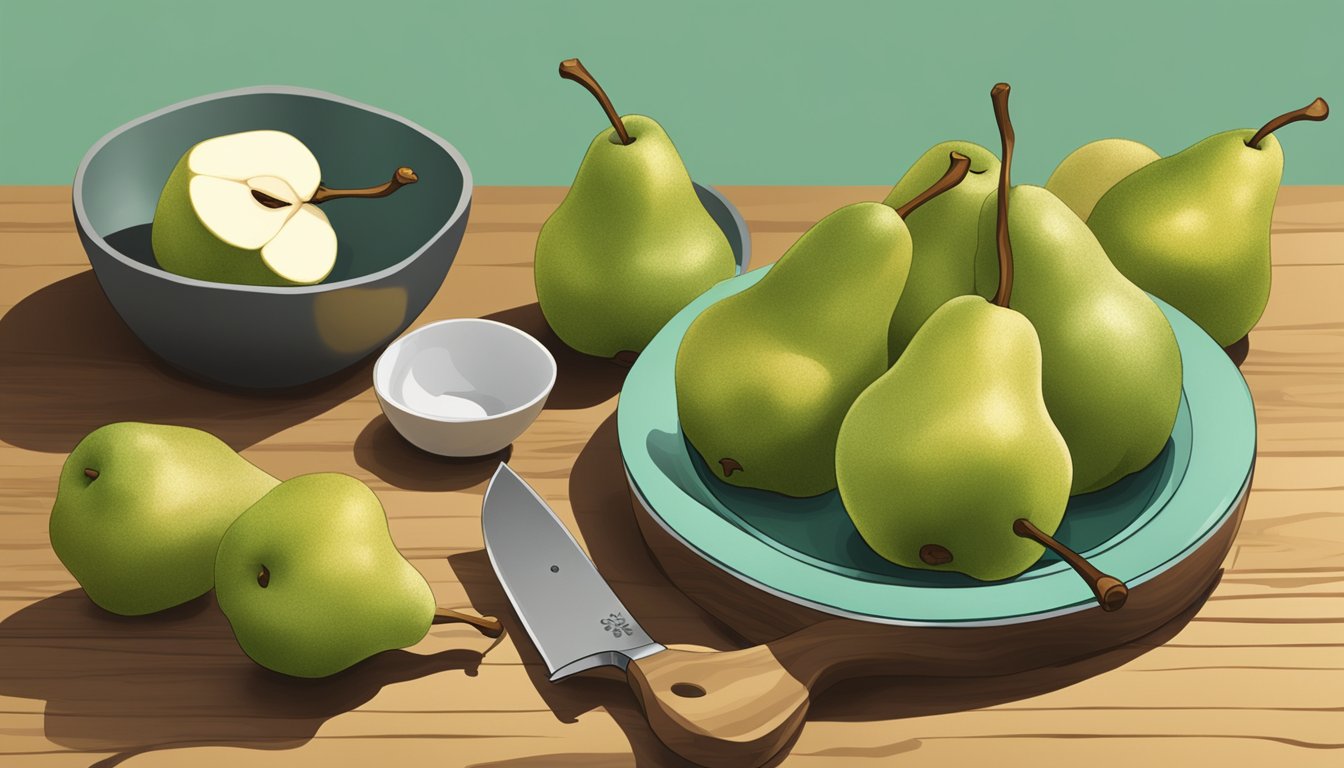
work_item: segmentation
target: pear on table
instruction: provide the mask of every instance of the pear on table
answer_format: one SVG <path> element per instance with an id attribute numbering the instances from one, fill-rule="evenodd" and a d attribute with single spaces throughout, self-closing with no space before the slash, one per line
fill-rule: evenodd
<path id="1" fill-rule="evenodd" d="M 980 210 L 985 199 L 997 183 L 1000 161 L 991 151 L 977 144 L 964 141 L 948 141 L 936 145 L 924 153 L 894 186 L 884 201 L 888 206 L 898 206 L 935 182 L 944 171 L 949 152 L 957 152 L 969 159 L 968 175 L 957 185 L 911 214 L 906 220 L 912 243 L 912 256 L 908 278 L 890 322 L 889 337 L 889 360 L 895 362 L 914 334 L 934 310 L 953 297 L 974 294 L 974 260 Z"/>
<path id="2" fill-rule="evenodd" d="M 338 190 L 322 187 L 319 163 L 303 142 L 283 131 L 257 130 L 211 138 L 194 146 L 178 161 L 160 196 L 152 225 L 151 242 L 156 261 L 163 269 L 186 277 L 217 282 L 263 285 L 302 285 L 318 283 L 327 277 L 335 265 L 338 247 L 336 232 L 318 204 L 344 197 L 383 197 L 418 179 L 410 168 L 399 168 L 389 183 L 364 189 Z"/>
<path id="3" fill-rule="evenodd" d="M 1175 336 L 1161 309 L 1142 291 L 1117 271 L 1090 230 L 1069 207 L 1043 187 L 1021 185 L 991 193 L 982 210 L 976 262 L 977 293 L 988 298 L 1001 286 L 1002 251 L 1012 246 L 1012 307 L 1033 323 L 1043 352 L 1043 388 L 1046 407 L 1068 445 L 1073 464 L 1073 494 L 1097 491 L 1148 465 L 1167 445 L 1180 404 L 1183 365 Z M 998 219 L 1009 215 L 1012 244 L 998 236 Z M 1003 194 L 1012 198 L 1008 214 L 998 212 L 997 201 Z"/>
<path id="4" fill-rule="evenodd" d="M 56 554 L 94 602 L 105 610 L 122 615 L 140 615 L 160 611 L 200 596 L 213 587 L 215 550 L 226 529 L 245 509 L 277 485 L 278 481 L 244 459 L 212 434 L 187 427 L 121 421 L 97 428 L 81 440 L 64 463 L 49 523 L 50 541 Z"/>
<path id="5" fill-rule="evenodd" d="M 1110 138 L 1091 142 L 1082 146 L 1064 158 L 1052 173 L 1044 186 L 1073 210 L 1080 219 L 1086 222 L 1098 200 L 1118 182 L 1135 171 L 1158 159 L 1159 155 L 1146 145 L 1128 139 Z"/>
<path id="6" fill-rule="evenodd" d="M 1275 117 L 1258 131 L 1236 130 L 1216 134 L 1174 155 L 1151 162 L 1120 180 L 1100 198 L 1086 221 L 1116 267 L 1138 286 L 1170 303 L 1203 328 L 1218 343 L 1226 348 L 1246 336 L 1258 321 L 1268 302 L 1271 276 L 1270 233 L 1274 204 L 1282 174 L 1283 154 L 1273 132 L 1296 121 L 1323 121 L 1329 114 L 1327 102 L 1318 98 L 1306 107 Z"/>
<path id="7" fill-rule="evenodd" d="M 889 323 L 910 269 L 912 243 L 904 218 L 963 180 L 971 161 L 954 151 L 943 176 L 899 207 L 875 202 L 856 203 L 833 212 L 804 233 L 757 284 L 708 307 L 689 325 L 676 356 L 674 375 L 679 421 L 686 437 L 714 474 L 728 483 L 798 497 L 817 495 L 835 489 L 835 444 L 841 421 L 856 396 L 886 370 Z"/>
<path id="8" fill-rule="evenodd" d="M 398 551 L 390 536 L 385 513 L 375 494 L 358 480 L 342 474 L 324 473 L 299 476 L 281 483 L 245 511 L 224 533 L 214 563 L 217 598 L 244 652 L 261 666 L 296 677 L 326 677 L 379 652 L 419 643 L 437 617 L 469 623 L 487 635 L 498 636 L 502 630 L 497 620 L 436 609 L 434 597 L 424 578 Z"/>
<path id="9" fill-rule="evenodd" d="M 1009 181 L 1014 137 L 1007 109 L 1008 85 L 1000 83 L 991 92 L 1003 144 L 993 238 L 1001 242 L 999 280 L 991 302 L 979 296 L 953 297 L 928 316 L 894 365 L 859 395 L 843 419 L 834 453 L 839 494 L 858 532 L 875 552 L 904 567 L 959 572 L 980 580 L 993 581 L 1016 577 L 1039 559 L 1047 547 L 1054 550 L 1083 576 L 1106 611 L 1122 606 L 1128 590 L 1051 537 L 1066 511 L 1073 473 L 1069 449 L 1049 413 L 1043 391 L 1042 345 L 1031 322 L 1011 306 L 1015 260 L 1009 241 Z"/>
<path id="10" fill-rule="evenodd" d="M 701 203 L 682 160 L 669 136 L 655 120 L 641 115 L 618 116 L 604 90 L 576 58 L 560 63 L 560 76 L 580 83 L 596 97 L 612 126 L 595 136 L 561 205 L 545 222 L 536 241 L 534 276 L 539 306 L 550 327 L 565 344 L 580 352 L 603 358 L 640 352 L 669 319 L 710 286 L 735 274 L 735 261 L 729 241 Z"/>

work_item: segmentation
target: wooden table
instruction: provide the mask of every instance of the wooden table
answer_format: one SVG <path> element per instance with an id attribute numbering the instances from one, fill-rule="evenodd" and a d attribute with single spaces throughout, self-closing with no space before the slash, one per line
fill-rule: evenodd
<path id="1" fill-rule="evenodd" d="M 129 333 L 102 295 L 73 230 L 68 188 L 0 188 L 0 590 L 0 765 L 24 766 L 436 765 L 535 768 L 681 764 L 652 737 L 627 687 L 607 680 L 572 680 L 553 686 L 510 610 L 483 552 L 478 510 L 486 481 L 500 457 L 452 462 L 421 454 L 403 442 L 381 415 L 370 385 L 371 362 L 301 393 L 251 395 L 207 389 L 165 368 Z M 864 681 L 843 685 L 822 696 L 783 766 L 916 765 L 1340 765 L 1344 758 L 1344 222 L 1344 188 L 1285 188 L 1274 215 L 1274 293 L 1242 368 L 1255 397 L 1260 432 L 1257 472 L 1246 517 L 1218 588 L 1193 619 L 1099 658 L 1051 670 L 949 689 L 926 680 Z M 441 605 L 502 616 L 511 632 L 497 645 L 462 626 L 440 625 L 413 649 L 387 653 L 334 679 L 301 682 L 269 674 L 242 656 L 211 596 L 149 618 L 118 618 L 93 607 L 54 555 L 46 526 L 63 457 L 91 428 L 120 419 L 183 424 L 210 430 L 280 479 L 319 470 L 350 473 L 372 486 L 385 506 L 396 543 L 429 580 Z M 418 323 L 454 316 L 487 316 L 514 324 L 547 341 L 561 365 L 558 383 L 541 418 L 512 447 L 510 461 L 577 533 L 607 578 L 653 636 L 665 642 L 736 648 L 734 637 L 676 590 L 650 562 L 633 520 L 618 454 L 614 410 L 624 370 L 565 351 L 548 332 L 535 304 L 530 260 L 537 228 L 564 194 L 556 188 L 479 189 L 465 242 L 444 286 Z M 880 198 L 885 188 L 728 188 L 752 229 L 755 266 L 774 260 L 815 220 L 846 202 Z"/>

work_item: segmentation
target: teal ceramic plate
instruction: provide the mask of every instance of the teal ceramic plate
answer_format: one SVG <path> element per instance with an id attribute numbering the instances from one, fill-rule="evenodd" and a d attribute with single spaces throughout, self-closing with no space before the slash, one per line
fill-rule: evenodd
<path id="1" fill-rule="evenodd" d="M 848 518 L 836 491 L 806 500 L 726 485 L 715 477 L 684 439 L 678 423 L 673 374 L 676 351 L 690 322 L 710 304 L 755 284 L 770 268 L 764 267 L 716 285 L 673 318 L 646 348 L 628 375 L 618 403 L 619 441 L 632 490 L 652 518 L 689 549 L 730 576 L 787 600 L 840 616 L 892 624 L 974 626 L 1037 620 L 1096 606 L 1090 590 L 1066 564 L 1049 554 L 1020 577 L 986 584 L 957 574 L 908 569 L 885 561 L 866 545 Z M 1255 416 L 1246 382 L 1222 349 L 1189 319 L 1159 300 L 1181 348 L 1184 375 L 1183 396 L 1172 438 L 1152 465 L 1104 490 L 1073 498 L 1056 537 L 1132 588 L 1156 576 L 1192 552 L 1228 519 L 1249 483 L 1255 452 Z"/>

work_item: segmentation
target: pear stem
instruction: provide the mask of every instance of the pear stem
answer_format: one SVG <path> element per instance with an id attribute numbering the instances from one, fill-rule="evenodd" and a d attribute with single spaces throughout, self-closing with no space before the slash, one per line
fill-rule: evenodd
<path id="1" fill-rule="evenodd" d="M 1021 518 L 1013 522 L 1013 531 L 1016 535 L 1033 540 L 1054 552 L 1069 564 L 1087 583 L 1092 590 L 1100 606 L 1107 612 L 1115 611 L 1122 607 L 1127 600 L 1128 592 L 1126 585 L 1113 577 L 1103 573 L 1083 557 L 1042 531 L 1027 519 Z"/>
<path id="2" fill-rule="evenodd" d="M 997 125 L 1001 136 L 1002 158 L 997 203 L 997 215 L 996 238 L 999 266 L 999 285 L 991 302 L 998 306 L 1008 308 L 1011 295 L 1013 276 L 1013 261 L 1008 226 L 1008 201 L 1010 185 L 1010 170 L 1015 137 L 1008 110 L 1009 83 L 998 83 L 990 90 Z"/>
<path id="3" fill-rule="evenodd" d="M 1294 122 L 1303 120 L 1322 121 L 1328 117 L 1329 109 L 1327 102 L 1322 98 L 1318 97 L 1310 104 L 1305 107 L 1285 113 L 1274 118 L 1264 125 L 1245 145 L 1254 149 L 1260 149 L 1260 144 L 1264 138 L 1276 130 Z"/>
<path id="4" fill-rule="evenodd" d="M 316 204 L 321 204 L 335 199 L 346 198 L 376 198 L 385 197 L 393 193 L 403 186 L 417 182 L 419 178 L 411 168 L 403 166 L 398 168 L 390 181 L 383 184 L 371 187 L 358 189 L 331 189 L 320 185 L 309 202 Z"/>
<path id="5" fill-rule="evenodd" d="M 927 189 L 900 207 L 895 210 L 901 218 L 905 219 L 918 208 L 930 200 L 954 187 L 964 179 L 969 169 L 970 162 L 968 157 L 953 150 L 950 154 L 950 164 L 948 169 L 942 177 Z"/>
<path id="6" fill-rule="evenodd" d="M 96 480 L 99 476 L 99 471 L 89 468 L 84 468 L 83 473 L 88 479 L 92 480 Z"/>
<path id="7" fill-rule="evenodd" d="M 577 58 L 571 58 L 561 62 L 559 66 L 559 73 L 562 78 L 577 82 L 589 91 L 598 101 L 619 137 L 622 145 L 629 145 L 635 140 L 630 136 L 605 91 L 597 81 Z"/>
<path id="8" fill-rule="evenodd" d="M 472 615 L 445 608 L 437 607 L 432 622 L 433 624 L 454 623 L 464 623 L 475 627 L 482 635 L 493 638 L 500 637 L 504 631 L 502 623 L 494 617 Z"/>

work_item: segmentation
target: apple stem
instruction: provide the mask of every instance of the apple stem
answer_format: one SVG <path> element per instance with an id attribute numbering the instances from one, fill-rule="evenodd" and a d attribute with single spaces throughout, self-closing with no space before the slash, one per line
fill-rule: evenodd
<path id="1" fill-rule="evenodd" d="M 997 203 L 997 215 L 996 238 L 999 266 L 999 284 L 992 301 L 995 305 L 1006 308 L 1009 304 L 1013 279 L 1013 262 L 1008 227 L 1008 201 L 1010 185 L 1010 170 L 1015 137 L 1008 110 L 1009 83 L 998 83 L 990 90 L 996 120 L 1001 137 L 1002 158 Z"/>
<path id="2" fill-rule="evenodd" d="M 598 101 L 619 137 L 622 145 L 630 145 L 634 140 L 628 132 L 606 93 L 596 79 L 591 75 L 577 58 L 571 58 L 561 62 L 559 66 L 559 73 L 562 78 L 577 82 L 589 91 Z"/>
<path id="3" fill-rule="evenodd" d="M 1329 109 L 1327 102 L 1322 98 L 1318 97 L 1310 104 L 1305 107 L 1285 113 L 1274 118 L 1264 125 L 1245 145 L 1254 149 L 1260 149 L 1260 144 L 1264 138 L 1276 130 L 1294 122 L 1303 120 L 1322 121 L 1328 117 Z"/>
<path id="4" fill-rule="evenodd" d="M 476 628 L 482 635 L 493 638 L 500 637 L 504 631 L 502 623 L 494 617 L 472 615 L 441 607 L 436 609 L 432 623 L 436 624 L 451 623 L 466 623 Z"/>
<path id="5" fill-rule="evenodd" d="M 96 480 L 99 476 L 99 471 L 89 468 L 84 468 L 83 473 L 88 479 L 92 480 Z"/>
<path id="6" fill-rule="evenodd" d="M 1054 552 L 1072 567 L 1087 583 L 1093 592 L 1100 606 L 1107 612 L 1118 610 L 1125 604 L 1128 596 L 1128 590 L 1125 584 L 1119 580 L 1100 571 L 1086 559 L 1041 530 L 1027 519 L 1021 518 L 1013 522 L 1013 532 L 1021 537 L 1033 540 Z"/>
<path id="7" fill-rule="evenodd" d="M 388 196 L 403 186 L 417 182 L 419 178 L 411 168 L 403 166 L 397 169 L 391 180 L 383 184 L 371 187 L 358 189 L 331 189 L 320 185 L 309 202 L 316 204 L 321 204 L 335 199 L 346 198 L 378 198 Z"/>
<path id="8" fill-rule="evenodd" d="M 895 210 L 903 220 L 925 203 L 959 184 L 965 177 L 969 169 L 970 162 L 968 157 L 953 150 L 950 154 L 950 166 L 943 176 L 928 188 L 900 207 Z"/>

